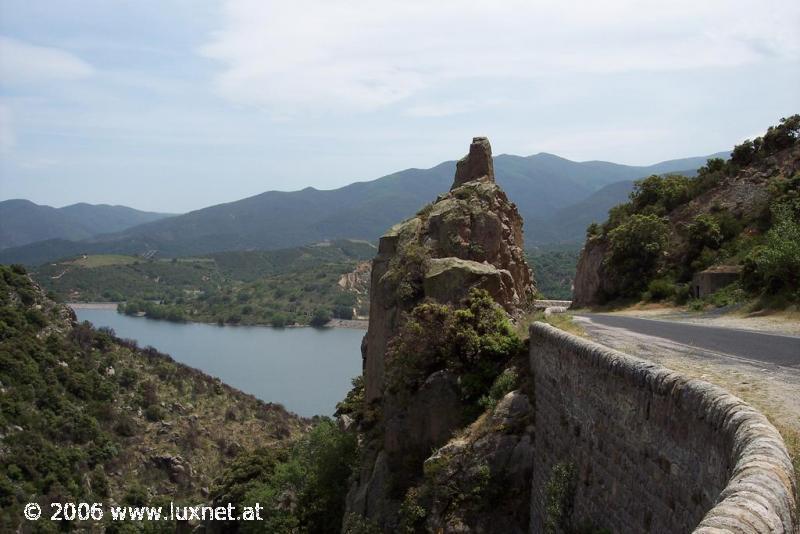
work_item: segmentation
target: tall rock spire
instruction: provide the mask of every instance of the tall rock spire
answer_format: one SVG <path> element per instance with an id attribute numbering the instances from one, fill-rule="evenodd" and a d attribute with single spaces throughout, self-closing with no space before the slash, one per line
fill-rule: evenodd
<path id="1" fill-rule="evenodd" d="M 428 313 L 418 306 L 434 302 L 456 309 L 463 307 L 473 288 L 482 290 L 509 314 L 515 315 L 528 306 L 535 292 L 533 277 L 523 250 L 523 222 L 516 207 L 495 182 L 490 143 L 485 137 L 474 137 L 468 155 L 457 163 L 453 188 L 422 209 L 413 217 L 395 226 L 382 237 L 371 270 L 369 327 L 362 344 L 365 412 L 371 414 L 369 437 L 365 437 L 363 459 L 358 479 L 347 496 L 347 512 L 374 520 L 387 532 L 398 531 L 398 501 L 412 482 L 416 483 L 431 450 L 440 448 L 462 424 L 465 407 L 461 377 L 466 368 L 489 369 L 500 363 L 491 359 L 470 363 L 463 369 L 437 367 L 422 382 L 422 386 L 410 385 L 406 392 L 399 393 L 390 387 L 391 378 L 401 365 L 417 365 L 392 359 L 392 346 L 404 340 L 399 336 L 411 312 Z"/>
<path id="2" fill-rule="evenodd" d="M 469 154 L 457 162 L 454 181 L 451 190 L 461 186 L 467 182 L 478 180 L 494 182 L 495 180 L 493 166 L 491 146 L 487 137 L 474 137 L 470 146 Z"/>

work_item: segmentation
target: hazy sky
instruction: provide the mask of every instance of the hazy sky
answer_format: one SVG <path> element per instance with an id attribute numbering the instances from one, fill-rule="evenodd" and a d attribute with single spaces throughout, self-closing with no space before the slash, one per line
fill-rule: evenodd
<path id="1" fill-rule="evenodd" d="M 800 2 L 759 0 L 650 1 L 418 0 L 177 0 L 0 0 L 0 199 L 24 198 L 58 207 L 79 201 L 125 204 L 142 209 L 182 212 L 275 189 L 332 188 L 410 167 L 427 167 L 464 154 L 473 135 L 489 135 L 496 153 L 531 154 L 546 150 L 575 160 L 602 159 L 637 165 L 724 150 L 800 109 Z"/>

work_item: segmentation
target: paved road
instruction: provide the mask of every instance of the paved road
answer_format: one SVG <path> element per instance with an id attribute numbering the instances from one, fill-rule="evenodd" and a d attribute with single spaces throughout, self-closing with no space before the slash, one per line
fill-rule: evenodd
<path id="1" fill-rule="evenodd" d="M 604 314 L 581 313 L 581 315 L 599 324 L 616 328 L 621 328 L 634 332 L 663 338 L 680 343 L 716 352 L 723 353 L 768 363 L 786 366 L 800 366 L 800 337 L 795 337 L 760 333 L 748 331 L 659 320 Z"/>

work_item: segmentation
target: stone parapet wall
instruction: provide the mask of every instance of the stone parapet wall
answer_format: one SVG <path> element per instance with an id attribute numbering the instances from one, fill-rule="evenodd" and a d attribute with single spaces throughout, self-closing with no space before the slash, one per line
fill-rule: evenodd
<path id="1" fill-rule="evenodd" d="M 793 467 L 780 435 L 761 413 L 721 388 L 566 333 L 543 323 L 536 323 L 530 327 L 531 340 L 530 363 L 534 377 L 535 453 L 531 506 L 531 532 L 542 532 L 547 518 L 547 486 L 553 479 L 555 465 L 574 466 L 575 479 L 571 491 L 570 526 L 589 525 L 617 532 L 798 533 Z"/>
<path id="2" fill-rule="evenodd" d="M 533 301 L 534 308 L 539 309 L 545 309 L 551 307 L 561 307 L 568 308 L 572 305 L 572 301 L 568 300 L 537 299 Z"/>

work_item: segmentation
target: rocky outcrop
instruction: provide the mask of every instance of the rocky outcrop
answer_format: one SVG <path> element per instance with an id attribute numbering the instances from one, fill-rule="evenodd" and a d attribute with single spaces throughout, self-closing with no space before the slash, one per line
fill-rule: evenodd
<path id="1" fill-rule="evenodd" d="M 193 476 L 193 471 L 192 466 L 179 455 L 159 454 L 150 457 L 151 463 L 156 467 L 166 472 L 171 482 L 183 486 L 190 484 Z"/>
<path id="2" fill-rule="evenodd" d="M 451 189 L 459 187 L 470 181 L 483 180 L 494 182 L 494 176 L 493 163 L 490 144 L 488 138 L 484 137 L 474 137 L 470 147 L 469 154 L 457 162 L 454 182 Z"/>
<path id="3" fill-rule="evenodd" d="M 368 315 L 369 293 L 369 287 L 371 275 L 371 262 L 367 261 L 363 261 L 358 263 L 356 267 L 350 272 L 341 275 L 338 284 L 343 290 L 352 293 L 355 297 L 354 317 L 359 318 L 364 315 Z"/>
<path id="4" fill-rule="evenodd" d="M 380 240 L 377 255 L 372 264 L 370 300 L 370 323 L 363 350 L 366 399 L 372 402 L 380 397 L 383 384 L 383 361 L 388 341 L 396 330 L 402 313 L 427 297 L 444 302 L 458 302 L 473 287 L 484 288 L 510 313 L 527 305 L 533 296 L 534 286 L 532 274 L 524 258 L 522 220 L 515 206 L 495 182 L 489 142 L 485 137 L 475 137 L 470 147 L 470 154 L 458 162 L 453 186 L 450 191 L 422 210 L 416 216 L 393 227 Z"/>
<path id="5" fill-rule="evenodd" d="M 602 303 L 607 295 L 611 295 L 615 293 L 612 280 L 605 272 L 604 260 L 607 248 L 607 241 L 601 238 L 587 239 L 578 261 L 573 289 L 572 307 L 584 307 Z"/>
<path id="6" fill-rule="evenodd" d="M 354 517 L 385 532 L 481 533 L 486 532 L 597 532 L 609 527 L 615 532 L 796 532 L 797 518 L 793 469 L 780 435 L 760 413 L 719 388 L 589 342 L 542 323 L 531 325 L 529 345 L 487 359 L 486 352 L 469 353 L 468 345 L 479 346 L 488 339 L 477 332 L 489 323 L 463 298 L 471 288 L 481 288 L 512 316 L 532 301 L 533 278 L 521 255 L 521 221 L 513 205 L 493 182 L 487 141 L 476 137 L 468 157 L 460 161 L 452 189 L 410 219 L 392 228 L 381 240 L 371 277 L 372 315 L 364 342 L 366 403 L 357 415 L 358 427 L 343 419 L 341 425 L 359 433 L 361 461 L 346 499 L 346 520 Z M 590 240 L 582 257 L 575 297 L 581 306 L 611 290 L 603 273 L 606 244 L 601 240 Z M 479 384 L 473 397 L 465 395 L 464 383 Z M 481 298 L 495 314 L 504 314 L 480 291 Z M 478 330 L 465 327 L 469 317 L 480 317 Z M 490 338 L 493 347 L 511 336 Z M 481 380 L 480 369 L 489 367 L 488 380 Z"/>
<path id="7" fill-rule="evenodd" d="M 370 323 L 363 344 L 365 399 L 370 412 L 377 415 L 370 433 L 377 436 L 367 443 L 358 480 L 348 496 L 348 512 L 374 519 L 389 530 L 395 524 L 402 496 L 387 493 L 387 478 L 390 472 L 396 485 L 398 477 L 411 479 L 421 476 L 422 465 L 433 449 L 445 445 L 455 430 L 464 425 L 464 407 L 458 386 L 459 378 L 446 371 L 438 371 L 430 375 L 412 396 L 401 403 L 385 393 L 385 369 L 388 345 L 400 328 L 406 314 L 423 301 L 431 300 L 444 304 L 458 305 L 473 288 L 483 289 L 512 316 L 530 305 L 534 294 L 533 276 L 524 258 L 522 220 L 515 206 L 495 182 L 489 141 L 483 137 L 475 137 L 468 154 L 458 162 L 452 189 L 421 210 L 416 216 L 393 227 L 380 240 L 377 255 L 372 264 L 370 291 Z"/>
<path id="8" fill-rule="evenodd" d="M 426 506 L 431 510 L 425 522 L 426 532 L 489 532 L 522 533 L 528 532 L 530 501 L 529 491 L 534 459 L 533 438 L 533 412 L 529 397 L 520 391 L 512 391 L 500 400 L 495 408 L 489 411 L 458 436 L 436 451 L 425 463 L 426 484 L 419 499 L 427 499 Z"/>

